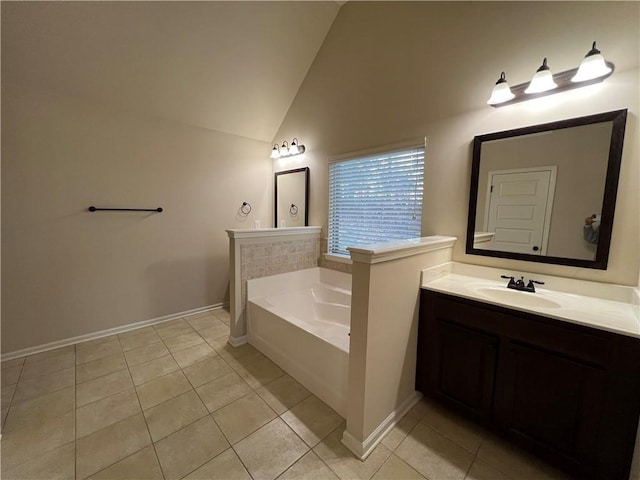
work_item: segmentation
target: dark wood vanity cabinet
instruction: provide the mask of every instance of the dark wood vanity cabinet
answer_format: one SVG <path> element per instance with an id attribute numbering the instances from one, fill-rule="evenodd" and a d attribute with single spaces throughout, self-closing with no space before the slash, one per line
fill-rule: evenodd
<path id="1" fill-rule="evenodd" d="M 421 295 L 416 389 L 450 406 L 536 453 L 579 478 L 628 479 L 640 411 L 640 340 L 630 337 L 434 292 L 423 289 Z"/>

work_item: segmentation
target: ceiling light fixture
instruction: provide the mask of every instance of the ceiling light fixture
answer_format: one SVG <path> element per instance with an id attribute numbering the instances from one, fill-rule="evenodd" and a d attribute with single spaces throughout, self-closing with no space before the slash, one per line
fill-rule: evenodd
<path id="1" fill-rule="evenodd" d="M 592 48 L 586 55 L 579 67 L 556 74 L 552 74 L 545 58 L 530 82 L 517 85 L 510 89 L 503 71 L 500 78 L 494 87 L 491 97 L 486 103 L 496 108 L 577 88 L 601 82 L 613 73 L 615 67 L 611 62 L 607 62 L 596 47 L 596 43 L 594 40 Z"/>
<path id="2" fill-rule="evenodd" d="M 270 158 L 275 159 L 303 154 L 306 150 L 305 146 L 300 144 L 297 138 L 294 138 L 291 143 L 291 145 L 285 140 L 279 148 L 278 144 L 274 144 Z"/>

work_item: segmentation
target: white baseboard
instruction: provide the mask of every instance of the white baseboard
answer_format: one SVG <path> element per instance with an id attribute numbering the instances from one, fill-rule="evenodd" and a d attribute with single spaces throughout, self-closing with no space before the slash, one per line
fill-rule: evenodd
<path id="1" fill-rule="evenodd" d="M 234 347 L 237 347 L 245 344 L 248 343 L 248 335 L 244 335 L 239 337 L 232 337 L 230 334 L 228 341 L 229 344 Z"/>
<path id="2" fill-rule="evenodd" d="M 54 349 L 74 344 L 88 341 L 112 335 L 126 332 L 152 325 L 166 322 L 186 316 L 217 309 L 225 307 L 225 303 L 220 303 L 155 318 L 100 331 L 74 337 L 56 341 L 45 344 L 7 353 L 1 355 L 0 360 L 5 361 Z"/>
<path id="3" fill-rule="evenodd" d="M 415 391 L 380 424 L 364 441 L 360 441 L 347 430 L 345 429 L 341 442 L 360 460 L 364 461 L 385 436 L 404 416 L 422 397 L 422 393 Z"/>

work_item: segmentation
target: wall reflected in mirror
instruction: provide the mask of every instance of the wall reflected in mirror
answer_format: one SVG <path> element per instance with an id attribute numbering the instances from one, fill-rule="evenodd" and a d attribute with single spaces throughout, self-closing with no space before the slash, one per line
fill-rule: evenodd
<path id="1" fill-rule="evenodd" d="M 275 173 L 275 200 L 274 204 L 275 214 L 274 225 L 276 228 L 308 226 L 308 208 L 309 186 L 309 167 L 294 169 Z"/>
<path id="2" fill-rule="evenodd" d="M 595 268 L 606 268 L 612 229 L 626 115 L 626 110 L 622 110 L 514 130 L 478 136 L 474 140 L 474 152 L 467 243 L 467 253 Z"/>

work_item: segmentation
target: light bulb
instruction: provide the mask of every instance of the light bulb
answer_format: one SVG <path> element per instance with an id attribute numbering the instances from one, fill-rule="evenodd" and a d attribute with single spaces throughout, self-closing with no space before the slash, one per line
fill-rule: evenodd
<path id="1" fill-rule="evenodd" d="M 511 91 L 506 79 L 505 72 L 501 72 L 500 78 L 496 83 L 494 87 L 490 99 L 486 102 L 490 105 L 494 105 L 506 102 L 514 98 L 515 96 Z"/>
<path id="2" fill-rule="evenodd" d="M 594 41 L 591 49 L 585 56 L 575 76 L 571 78 L 571 82 L 580 82 L 590 80 L 604 76 L 610 73 L 612 70 L 606 63 L 604 58 L 596 47 L 596 42 Z"/>
<path id="3" fill-rule="evenodd" d="M 544 58 L 543 63 L 534 75 L 529 85 L 525 91 L 526 94 L 539 93 L 557 88 L 557 85 L 554 80 L 550 70 L 547 64 L 547 58 Z"/>
<path id="4" fill-rule="evenodd" d="M 292 155 L 296 155 L 300 152 L 299 151 L 296 138 L 295 137 L 292 141 L 291 145 L 289 148 L 289 154 Z"/>

